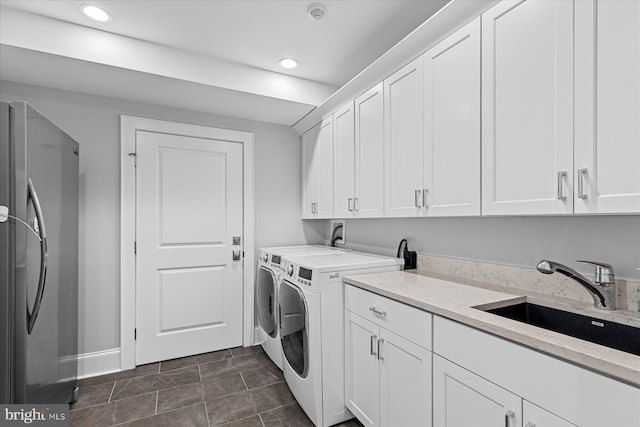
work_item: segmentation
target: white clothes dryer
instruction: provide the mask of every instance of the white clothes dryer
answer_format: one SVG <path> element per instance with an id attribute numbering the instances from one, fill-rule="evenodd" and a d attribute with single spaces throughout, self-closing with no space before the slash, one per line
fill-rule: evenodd
<path id="1" fill-rule="evenodd" d="M 302 245 L 294 246 L 263 248 L 259 250 L 258 265 L 255 286 L 255 310 L 258 321 L 256 342 L 260 343 L 268 357 L 282 370 L 282 354 L 279 333 L 279 326 L 277 314 L 277 307 L 278 285 L 282 271 L 282 257 L 286 255 L 301 254 L 335 253 L 344 251 L 343 249 L 317 245 Z"/>
<path id="2" fill-rule="evenodd" d="M 284 377 L 292 393 L 307 415 L 316 426 L 327 427 L 354 417 L 346 407 L 344 397 L 344 291 L 343 276 L 347 275 L 400 270 L 404 260 L 353 252 L 310 255 L 293 255 L 285 257 L 282 265 L 284 273 L 281 280 L 278 303 Z"/>

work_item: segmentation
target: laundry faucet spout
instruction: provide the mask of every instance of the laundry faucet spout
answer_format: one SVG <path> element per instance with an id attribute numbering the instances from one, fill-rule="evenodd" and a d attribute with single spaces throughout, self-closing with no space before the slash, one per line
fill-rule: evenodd
<path id="1" fill-rule="evenodd" d="M 616 289 L 614 271 L 612 266 L 604 263 L 588 261 L 577 261 L 582 263 L 591 265 L 595 267 L 595 281 L 591 281 L 573 269 L 557 262 L 546 260 L 542 260 L 537 265 L 536 269 L 540 272 L 546 274 L 552 274 L 555 272 L 562 274 L 576 281 L 588 291 L 592 297 L 596 308 L 608 310 L 615 310 L 616 306 Z"/>

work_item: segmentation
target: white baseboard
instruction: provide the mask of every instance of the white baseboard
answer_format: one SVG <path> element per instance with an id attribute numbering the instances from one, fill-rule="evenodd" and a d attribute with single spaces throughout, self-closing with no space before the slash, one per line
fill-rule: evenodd
<path id="1" fill-rule="evenodd" d="M 115 348 L 106 350 L 78 355 L 78 377 L 79 379 L 101 375 L 120 371 L 120 348 Z"/>

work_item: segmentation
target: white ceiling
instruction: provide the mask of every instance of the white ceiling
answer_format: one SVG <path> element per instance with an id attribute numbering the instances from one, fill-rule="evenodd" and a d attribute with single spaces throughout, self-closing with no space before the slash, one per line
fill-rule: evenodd
<path id="1" fill-rule="evenodd" d="M 104 67 L 150 74 L 164 78 L 163 88 L 173 84 L 172 95 L 180 92 L 184 85 L 198 85 L 227 91 L 218 104 L 212 99 L 200 99 L 192 109 L 219 114 L 237 93 L 244 103 L 258 97 L 260 106 L 272 100 L 277 104 L 299 104 L 298 108 L 283 108 L 282 118 L 272 111 L 264 116 L 254 109 L 245 118 L 268 121 L 290 125 L 361 71 L 446 4 L 448 0 L 329 0 L 321 2 L 328 8 L 325 18 L 317 22 L 307 15 L 307 8 L 313 1 L 295 0 L 218 0 L 212 1 L 136 0 L 132 1 L 108 0 L 0 0 L 0 50 L 0 78 L 103 95 L 114 93 L 106 89 L 115 82 L 109 80 L 104 89 L 85 84 L 74 88 L 73 80 L 53 75 L 28 79 L 29 70 L 46 62 L 47 54 L 63 57 L 55 64 L 58 73 L 76 74 L 89 62 L 103 67 L 106 79 L 113 79 L 118 73 Z M 118 81 L 128 99 L 167 104 L 171 99 L 164 99 L 150 82 L 148 96 L 138 87 L 128 92 L 129 79 L 126 73 Z M 112 14 L 112 21 L 108 23 L 93 22 L 79 11 L 82 4 L 98 5 Z M 278 67 L 278 60 L 284 57 L 295 57 L 301 66 L 288 72 Z"/>

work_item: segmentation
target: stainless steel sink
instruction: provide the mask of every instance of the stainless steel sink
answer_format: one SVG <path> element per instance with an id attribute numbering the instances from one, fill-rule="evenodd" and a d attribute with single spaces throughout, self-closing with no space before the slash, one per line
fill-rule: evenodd
<path id="1" fill-rule="evenodd" d="M 490 309 L 484 311 L 504 317 L 588 341 L 622 351 L 640 356 L 640 328 L 569 312 L 527 302 L 519 303 L 498 308 Z"/>

